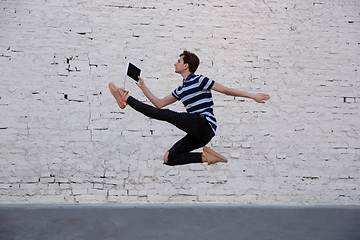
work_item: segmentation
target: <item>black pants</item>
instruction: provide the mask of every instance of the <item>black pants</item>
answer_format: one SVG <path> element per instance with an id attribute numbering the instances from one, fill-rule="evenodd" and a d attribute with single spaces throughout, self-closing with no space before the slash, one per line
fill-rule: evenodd
<path id="1" fill-rule="evenodd" d="M 127 100 L 127 102 L 132 108 L 148 117 L 170 123 L 187 133 L 187 135 L 174 144 L 169 151 L 168 160 L 166 164 L 172 166 L 193 163 L 202 163 L 202 153 L 191 153 L 191 151 L 206 145 L 215 135 L 210 125 L 203 115 L 186 113 L 179 113 L 166 109 L 160 109 L 143 103 L 130 96 Z"/>

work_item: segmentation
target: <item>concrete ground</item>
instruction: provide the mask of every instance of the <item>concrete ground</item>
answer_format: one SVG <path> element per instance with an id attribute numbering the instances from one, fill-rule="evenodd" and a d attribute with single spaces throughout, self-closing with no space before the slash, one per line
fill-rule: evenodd
<path id="1" fill-rule="evenodd" d="M 360 207 L 254 207 L 234 205 L 65 205 L 61 206 L 11 205 L 0 205 L 0 240 L 20 239 L 33 240 L 45 239 L 58 240 L 71 239 L 82 240 L 100 239 L 104 240 L 113 239 L 201 239 L 243 239 L 310 240 L 360 240 Z"/>

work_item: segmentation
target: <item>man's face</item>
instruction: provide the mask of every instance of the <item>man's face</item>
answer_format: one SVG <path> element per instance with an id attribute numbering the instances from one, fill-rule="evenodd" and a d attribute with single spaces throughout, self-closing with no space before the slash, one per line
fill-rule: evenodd
<path id="1" fill-rule="evenodd" d="M 182 55 L 174 65 L 175 67 L 175 71 L 176 73 L 180 73 L 180 74 L 184 71 L 186 66 L 188 65 L 186 64 L 184 64 L 183 56 Z"/>

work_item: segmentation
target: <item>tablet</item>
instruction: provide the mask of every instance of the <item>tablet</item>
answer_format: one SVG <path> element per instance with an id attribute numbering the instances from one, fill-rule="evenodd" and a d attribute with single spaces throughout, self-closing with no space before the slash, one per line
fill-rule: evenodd
<path id="1" fill-rule="evenodd" d="M 126 76 L 130 77 L 133 80 L 138 83 L 139 79 L 138 80 L 138 76 L 142 76 L 141 75 L 142 70 L 129 61 L 127 65 Z"/>

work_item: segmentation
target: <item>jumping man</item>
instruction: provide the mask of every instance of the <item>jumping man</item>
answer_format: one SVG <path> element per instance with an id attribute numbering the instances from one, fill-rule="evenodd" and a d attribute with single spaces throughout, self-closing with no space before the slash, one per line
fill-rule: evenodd
<path id="1" fill-rule="evenodd" d="M 138 86 L 155 107 L 143 103 L 130 96 L 125 89 L 116 87 L 113 83 L 109 83 L 109 88 L 121 109 L 129 105 L 135 110 L 151 118 L 168 122 L 187 133 L 187 135 L 181 139 L 170 148 L 163 157 L 164 163 L 171 166 L 194 163 L 202 163 L 215 164 L 219 162 L 228 162 L 225 157 L 205 146 L 215 135 L 217 124 L 213 111 L 214 105 L 211 92 L 213 90 L 230 96 L 250 98 L 259 103 L 264 103 L 270 98 L 268 94 L 261 93 L 253 94 L 226 87 L 202 75 L 194 75 L 200 63 L 198 56 L 188 51 L 183 51 L 175 65 L 175 72 L 179 74 L 183 77 L 183 81 L 182 85 L 178 87 L 169 95 L 161 99 L 157 98 L 147 87 L 143 79 L 139 76 Z M 182 102 L 187 111 L 179 113 L 166 109 L 161 109 L 179 100 Z M 196 153 L 190 151 L 203 147 L 203 153 Z"/>

